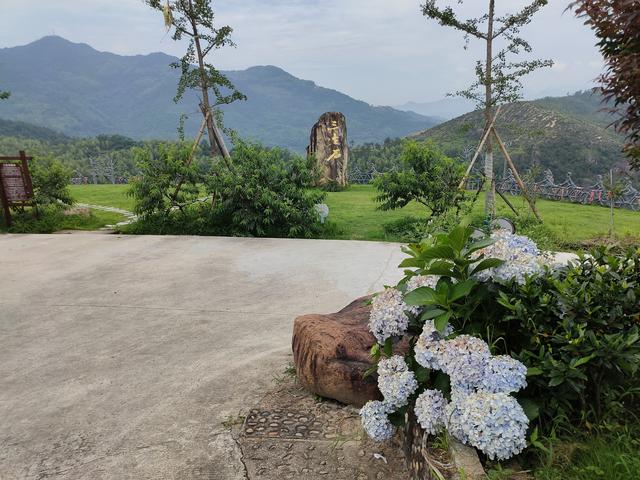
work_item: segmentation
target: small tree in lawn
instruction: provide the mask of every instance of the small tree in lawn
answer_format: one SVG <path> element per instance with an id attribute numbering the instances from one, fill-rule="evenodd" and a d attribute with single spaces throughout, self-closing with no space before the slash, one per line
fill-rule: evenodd
<path id="1" fill-rule="evenodd" d="M 440 24 L 463 32 L 467 43 L 473 37 L 486 43 L 486 57 L 484 61 L 478 59 L 475 69 L 477 80 L 467 89 L 453 94 L 476 101 L 479 109 L 484 109 L 486 126 L 485 131 L 492 125 L 494 118 L 493 108 L 498 105 L 521 100 L 522 77 L 539 68 L 552 66 L 552 60 L 533 60 L 511 61 L 509 57 L 531 52 L 531 46 L 520 34 L 520 29 L 531 22 L 532 18 L 549 1 L 545 0 L 535 0 L 518 12 L 501 16 L 496 15 L 496 0 L 489 0 L 487 13 L 477 18 L 460 19 L 451 6 L 439 6 L 437 0 L 428 0 L 422 7 L 423 16 L 437 20 Z M 494 212 L 495 196 L 495 180 L 493 160 L 493 146 L 490 134 L 484 143 L 485 153 L 484 174 L 488 183 L 485 202 L 485 212 L 490 215 Z M 502 39 L 502 48 L 497 51 L 495 43 Z"/>
<path id="2" fill-rule="evenodd" d="M 148 5 L 163 12 L 167 28 L 174 27 L 173 40 L 179 41 L 186 37 L 189 41 L 185 55 L 171 66 L 182 70 L 174 102 L 179 102 L 187 89 L 197 89 L 201 95 L 200 109 L 204 117 L 210 141 L 213 156 L 220 152 L 227 163 L 230 156 L 217 121 L 215 107 L 238 100 L 247 99 L 234 86 L 228 78 L 211 64 L 206 61 L 208 54 L 226 46 L 235 46 L 230 37 L 233 30 L 230 26 L 215 27 L 214 22 L 215 16 L 210 0 L 176 0 L 163 2 L 162 0 L 145 0 Z M 209 96 L 212 90 L 215 100 Z"/>
<path id="3" fill-rule="evenodd" d="M 428 208 L 432 217 L 439 216 L 451 208 L 455 208 L 463 198 L 457 187 L 463 175 L 464 171 L 461 165 L 445 155 L 428 142 L 419 143 L 414 141 L 408 141 L 404 146 L 400 159 L 404 170 L 397 172 L 390 172 L 377 176 L 374 182 L 375 187 L 380 193 L 375 199 L 382 204 L 378 208 L 382 210 L 390 210 L 402 208 L 414 201 Z"/>
<path id="4" fill-rule="evenodd" d="M 577 15 L 585 19 L 585 23 L 593 29 L 599 40 L 597 44 L 606 62 L 606 72 L 599 78 L 600 86 L 599 90 L 604 96 L 605 101 L 614 101 L 613 112 L 620 116 L 614 123 L 616 130 L 626 135 L 628 141 L 624 148 L 632 168 L 640 169 L 640 4 L 639 0 L 579 0 L 572 3 L 571 7 L 576 9 Z"/>

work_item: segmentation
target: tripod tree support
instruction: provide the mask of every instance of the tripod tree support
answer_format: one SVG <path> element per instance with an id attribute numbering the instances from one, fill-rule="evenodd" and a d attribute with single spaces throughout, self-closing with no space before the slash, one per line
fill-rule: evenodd
<path id="1" fill-rule="evenodd" d="M 491 132 L 500 113 L 501 106 L 499 106 L 492 120 L 488 126 L 485 130 L 484 134 L 480 143 L 476 150 L 474 155 L 459 185 L 458 189 L 462 190 L 478 157 L 484 146 Z"/>
<path id="2" fill-rule="evenodd" d="M 541 222 L 543 221 L 537 210 L 535 204 L 532 200 L 523 182 L 520 177 L 514 164 L 503 142 L 494 127 L 492 127 L 492 131 L 505 158 L 509 167 L 513 173 L 517 183 L 521 190 L 523 195 L 529 204 L 532 211 L 538 220 Z"/>

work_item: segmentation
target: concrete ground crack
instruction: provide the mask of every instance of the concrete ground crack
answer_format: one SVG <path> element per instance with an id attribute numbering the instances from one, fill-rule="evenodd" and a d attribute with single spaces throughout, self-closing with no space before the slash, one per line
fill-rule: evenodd
<path id="1" fill-rule="evenodd" d="M 389 267 L 391 261 L 395 254 L 395 252 L 391 251 L 388 256 L 388 257 L 380 274 L 376 279 L 369 287 L 366 294 L 370 294 L 375 293 L 376 287 L 376 286 L 380 280 L 384 277 L 385 273 Z"/>
<path id="2" fill-rule="evenodd" d="M 244 456 L 244 452 L 240 443 L 237 438 L 233 437 L 232 437 L 240 453 L 240 457 L 239 458 L 240 462 L 242 465 L 244 478 L 245 480 L 249 480 L 248 471 L 245 461 Z"/>

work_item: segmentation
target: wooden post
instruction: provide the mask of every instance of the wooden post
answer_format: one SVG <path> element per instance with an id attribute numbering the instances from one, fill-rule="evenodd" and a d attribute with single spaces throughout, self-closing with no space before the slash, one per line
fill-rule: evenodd
<path id="1" fill-rule="evenodd" d="M 475 163 L 486 141 L 489 136 L 491 131 L 494 127 L 496 120 L 500 113 L 501 106 L 499 106 L 492 120 L 485 132 L 479 145 L 458 187 L 458 190 L 462 190 Z"/>
<path id="2" fill-rule="evenodd" d="M 2 164 L 0 164 L 0 201 L 2 205 L 4 213 L 5 223 L 7 227 L 11 227 L 12 221 L 10 209 L 8 201 L 4 187 L 2 179 Z"/>
<path id="3" fill-rule="evenodd" d="M 492 126 L 492 131 L 504 156 L 509 166 L 513 173 L 517 183 L 521 190 L 523 195 L 529 204 L 534 214 L 539 221 L 542 222 L 542 219 L 539 214 L 536 208 L 535 204 L 531 199 L 527 191 L 526 187 L 521 179 L 513 162 L 504 144 L 501 139 L 496 130 Z"/>

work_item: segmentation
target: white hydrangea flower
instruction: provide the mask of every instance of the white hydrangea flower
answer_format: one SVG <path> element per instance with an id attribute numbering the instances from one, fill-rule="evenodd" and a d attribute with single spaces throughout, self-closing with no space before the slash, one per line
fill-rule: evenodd
<path id="1" fill-rule="evenodd" d="M 404 301 L 402 292 L 394 288 L 388 288 L 373 298 L 369 321 L 369 328 L 372 333 L 380 344 L 384 344 L 387 339 L 391 337 L 400 336 L 404 335 L 407 329 L 409 319 L 405 312 L 408 308 Z"/>
<path id="2" fill-rule="evenodd" d="M 389 406 L 382 402 L 378 401 L 370 401 L 362 407 L 360 411 L 361 421 L 364 429 L 370 438 L 377 442 L 382 442 L 393 437 L 397 429 L 389 422 L 388 414 L 391 412 Z"/>
<path id="3" fill-rule="evenodd" d="M 386 404 L 390 407 L 400 408 L 408 403 L 409 398 L 416 390 L 418 386 L 414 373 L 410 371 L 403 358 L 397 355 L 395 355 L 390 358 L 380 360 L 378 367 L 378 387 L 384 398 Z"/>
<path id="4" fill-rule="evenodd" d="M 499 356 L 491 357 L 488 363 L 482 383 L 481 389 L 488 392 L 497 393 L 511 393 L 519 391 L 527 386 L 526 376 L 527 374 L 527 367 L 522 363 L 507 355 L 501 355 Z"/>
<path id="5" fill-rule="evenodd" d="M 406 283 L 406 291 L 410 292 L 418 288 L 428 286 L 426 287 L 435 288 L 438 282 L 439 278 L 438 276 L 430 275 L 413 275 Z"/>
<path id="6" fill-rule="evenodd" d="M 523 451 L 526 447 L 526 433 L 529 422 L 522 408 L 514 398 L 504 393 L 477 392 L 469 395 L 462 400 L 457 407 L 459 417 L 457 421 L 463 432 L 462 438 L 455 437 L 477 448 L 487 455 L 492 460 L 505 460 Z"/>
<path id="7" fill-rule="evenodd" d="M 505 262 L 502 266 L 484 271 L 476 275 L 478 280 L 485 281 L 491 278 L 498 282 L 514 279 L 521 284 L 525 282 L 525 277 L 542 272 L 544 264 L 552 265 L 547 256 L 541 254 L 536 244 L 526 236 L 515 235 L 503 230 L 492 233 L 491 237 L 495 243 L 474 253 L 476 257 L 482 254 L 487 258 L 498 258 Z"/>
<path id="8" fill-rule="evenodd" d="M 435 327 L 434 320 L 427 320 L 424 325 L 422 332 L 415 345 L 414 352 L 416 360 L 421 366 L 434 370 L 440 370 L 441 366 L 440 361 L 444 345 L 443 339 L 453 333 L 453 327 L 448 324 L 445 328 L 444 332 L 439 332 Z"/>
<path id="9" fill-rule="evenodd" d="M 416 399 L 414 412 L 420 425 L 429 435 L 434 435 L 440 432 L 445 427 L 445 409 L 447 403 L 441 391 L 437 390 L 426 390 Z"/>
<path id="10" fill-rule="evenodd" d="M 450 376 L 451 384 L 452 388 L 470 392 L 481 384 L 491 355 L 487 344 L 481 339 L 467 335 L 461 335 L 453 339 L 445 341 L 442 350 L 440 357 L 440 366 L 442 371 Z"/>

